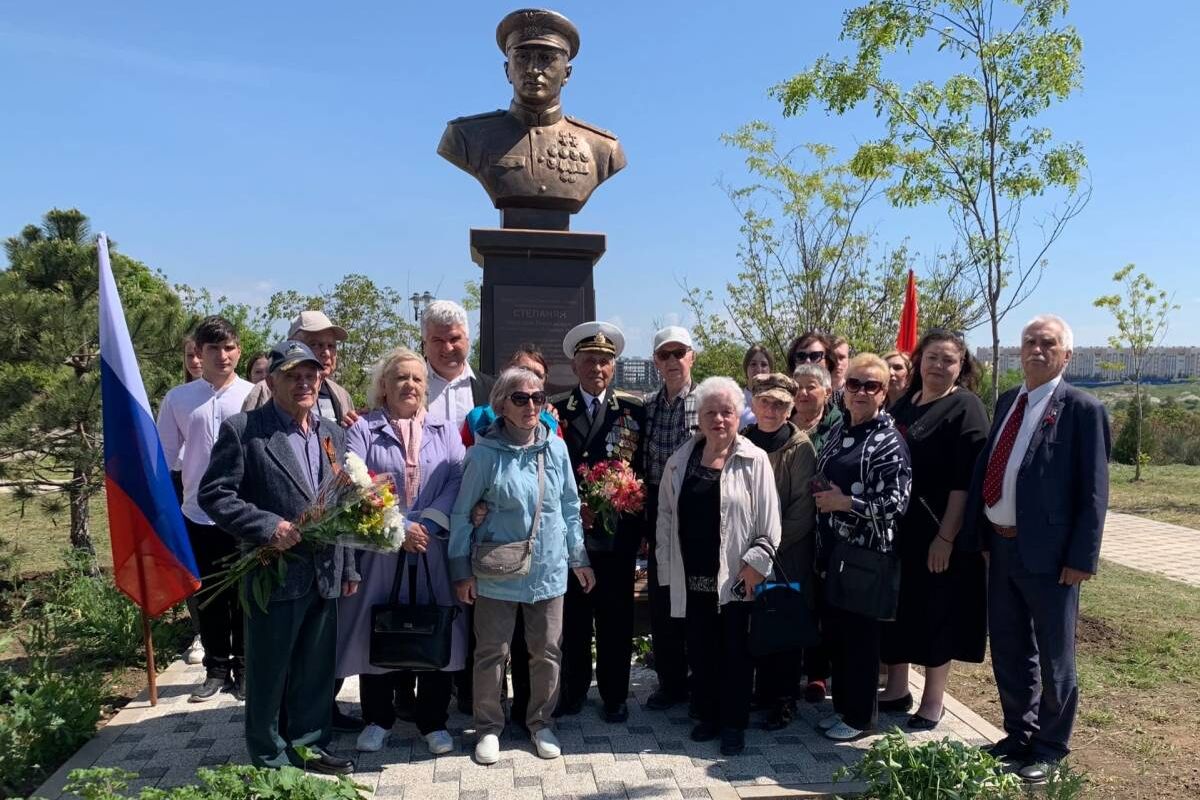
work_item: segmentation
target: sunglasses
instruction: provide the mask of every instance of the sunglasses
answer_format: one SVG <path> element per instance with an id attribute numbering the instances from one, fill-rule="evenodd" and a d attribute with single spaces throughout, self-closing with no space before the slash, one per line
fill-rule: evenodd
<path id="1" fill-rule="evenodd" d="M 805 362 L 812 363 L 817 363 L 824 360 L 826 355 L 825 351 L 798 351 L 795 355 L 797 363 Z"/>
<path id="2" fill-rule="evenodd" d="M 681 360 L 688 352 L 688 348 L 677 348 L 675 349 L 661 349 L 655 352 L 655 357 L 661 361 L 666 361 L 673 357 L 677 360 Z"/>
<path id="3" fill-rule="evenodd" d="M 517 406 L 522 407 L 528 405 L 531 400 L 537 406 L 541 406 L 545 404 L 547 397 L 545 392 L 539 391 L 531 393 L 518 391 L 510 394 L 508 398 L 510 402 Z"/>
<path id="4" fill-rule="evenodd" d="M 844 386 L 847 393 L 854 394 L 862 392 L 873 395 L 883 391 L 884 385 L 881 381 L 875 380 L 868 380 L 864 381 L 854 378 L 846 378 Z"/>

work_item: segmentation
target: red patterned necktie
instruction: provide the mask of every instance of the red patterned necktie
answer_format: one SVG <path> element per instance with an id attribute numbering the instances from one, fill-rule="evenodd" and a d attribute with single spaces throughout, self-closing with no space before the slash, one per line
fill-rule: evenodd
<path id="1" fill-rule="evenodd" d="M 1022 423 L 1028 400 L 1028 393 L 1020 393 L 1013 412 L 1006 423 L 988 461 L 983 484 L 983 497 L 987 507 L 994 507 L 1001 499 L 1004 476 L 1010 455 Z"/>

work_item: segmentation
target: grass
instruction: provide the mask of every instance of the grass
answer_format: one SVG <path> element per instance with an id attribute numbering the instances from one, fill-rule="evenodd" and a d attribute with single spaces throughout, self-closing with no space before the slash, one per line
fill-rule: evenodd
<path id="1" fill-rule="evenodd" d="M 1078 643 L 1078 668 L 1081 697 L 1080 712 L 1072 742 L 1074 764 L 1086 770 L 1094 782 L 1089 798 L 1159 798 L 1178 800 L 1200 796 L 1200 667 L 1200 589 L 1104 561 L 1097 577 L 1083 586 Z M 997 725 L 1002 721 L 990 664 L 954 666 L 950 692 Z"/>
<path id="2" fill-rule="evenodd" d="M 48 516 L 36 502 L 25 503 L 24 508 L 7 494 L 0 494 L 0 541 L 11 543 L 16 549 L 17 571 L 20 575 L 43 574 L 65 566 L 63 555 L 69 548 L 70 519 L 66 511 L 60 516 Z M 92 499 L 90 506 L 90 529 L 99 564 L 111 566 L 111 555 L 105 498 L 102 492 Z"/>
<path id="3" fill-rule="evenodd" d="M 1143 516 L 1161 521 L 1200 529 L 1200 466 L 1181 465 L 1147 466 L 1142 469 L 1143 479 L 1138 483 L 1131 482 L 1135 470 L 1131 465 L 1113 464 L 1110 469 L 1110 506 L 1112 510 Z"/>

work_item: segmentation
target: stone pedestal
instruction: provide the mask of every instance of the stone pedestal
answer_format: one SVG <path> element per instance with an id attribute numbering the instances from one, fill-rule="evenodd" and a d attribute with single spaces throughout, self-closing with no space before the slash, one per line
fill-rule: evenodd
<path id="1" fill-rule="evenodd" d="M 605 234 L 549 230 L 509 229 L 471 229 L 470 236 L 472 260 L 483 268 L 480 336 L 482 369 L 487 374 L 497 375 L 518 345 L 530 341 L 541 348 L 550 366 L 546 389 L 551 392 L 565 390 L 577 382 L 562 349 L 563 338 L 570 329 L 581 322 L 595 319 L 595 298 L 592 269 L 606 250 Z"/>

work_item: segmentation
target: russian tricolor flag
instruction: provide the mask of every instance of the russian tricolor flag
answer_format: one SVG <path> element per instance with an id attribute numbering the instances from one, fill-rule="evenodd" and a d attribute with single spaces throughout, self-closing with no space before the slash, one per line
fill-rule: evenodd
<path id="1" fill-rule="evenodd" d="M 152 617 L 161 614 L 200 588 L 197 568 L 143 384 L 110 263 L 107 237 L 101 232 L 98 243 L 100 316 L 101 381 L 107 504 L 116 586 Z"/>

